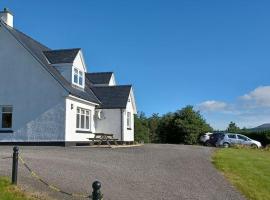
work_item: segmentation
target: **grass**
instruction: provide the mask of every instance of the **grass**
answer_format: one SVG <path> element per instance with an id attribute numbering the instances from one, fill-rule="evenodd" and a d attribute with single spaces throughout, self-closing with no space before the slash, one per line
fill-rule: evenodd
<path id="1" fill-rule="evenodd" d="M 220 170 L 224 173 L 225 177 L 229 179 L 235 187 L 236 186 L 249 200 L 270 200 L 270 151 L 254 149 L 239 149 L 229 148 L 227 149 L 221 149 L 216 151 L 213 157 L 213 163 L 215 164 L 216 168 Z"/>
<path id="2" fill-rule="evenodd" d="M 19 188 L 12 185 L 11 184 L 8 178 L 4 177 L 0 177 L 0 200 L 33 200 L 35 199 L 29 196 L 25 193 L 19 189 Z"/>

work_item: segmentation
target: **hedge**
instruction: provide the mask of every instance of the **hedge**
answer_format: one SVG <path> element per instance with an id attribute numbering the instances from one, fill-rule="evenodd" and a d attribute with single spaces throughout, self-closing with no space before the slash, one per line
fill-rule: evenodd
<path id="1" fill-rule="evenodd" d="M 245 135 L 250 138 L 258 141 L 262 143 L 263 146 L 269 145 L 270 143 L 270 131 L 263 131 L 259 132 L 249 132 L 243 133 L 241 134 Z"/>

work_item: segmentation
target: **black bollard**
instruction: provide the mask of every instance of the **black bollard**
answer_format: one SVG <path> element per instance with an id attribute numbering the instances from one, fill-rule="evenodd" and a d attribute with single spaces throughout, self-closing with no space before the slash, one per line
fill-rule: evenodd
<path id="1" fill-rule="evenodd" d="M 92 186 L 93 190 L 92 195 L 92 200 L 102 200 L 102 195 L 100 190 L 101 186 L 101 183 L 98 181 L 94 181 L 96 182 L 93 182 Z"/>
<path id="2" fill-rule="evenodd" d="M 12 171 L 12 184 L 17 185 L 17 181 L 18 167 L 18 152 L 19 150 L 17 146 L 16 145 L 13 149 L 13 156 Z"/>

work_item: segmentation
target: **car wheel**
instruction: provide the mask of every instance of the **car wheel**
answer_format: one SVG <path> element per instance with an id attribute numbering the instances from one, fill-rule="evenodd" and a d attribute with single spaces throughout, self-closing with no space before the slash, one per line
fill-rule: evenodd
<path id="1" fill-rule="evenodd" d="M 257 148 L 259 147 L 255 144 L 251 144 L 251 147 L 253 148 Z"/>
<path id="2" fill-rule="evenodd" d="M 223 147 L 226 148 L 228 148 L 230 146 L 229 143 L 225 142 L 224 144 L 223 142 Z"/>

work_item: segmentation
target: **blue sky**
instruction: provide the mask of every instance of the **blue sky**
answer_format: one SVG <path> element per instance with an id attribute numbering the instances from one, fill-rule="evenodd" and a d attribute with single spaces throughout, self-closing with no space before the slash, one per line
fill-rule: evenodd
<path id="1" fill-rule="evenodd" d="M 270 49 L 270 1 L 234 0 L 219 1 L 163 0 L 135 0 L 95 0 L 83 1 L 51 0 L 41 1 L 0 0 L 0 8 L 7 7 L 14 13 L 14 23 L 17 28 L 53 49 L 82 47 L 89 71 L 115 71 L 118 84 L 127 84 L 132 83 L 134 86 L 138 109 L 149 115 L 153 113 L 163 114 L 170 111 L 174 111 L 188 105 L 194 105 L 214 128 L 224 129 L 230 121 L 235 121 L 241 126 L 251 127 L 270 121 Z"/>

